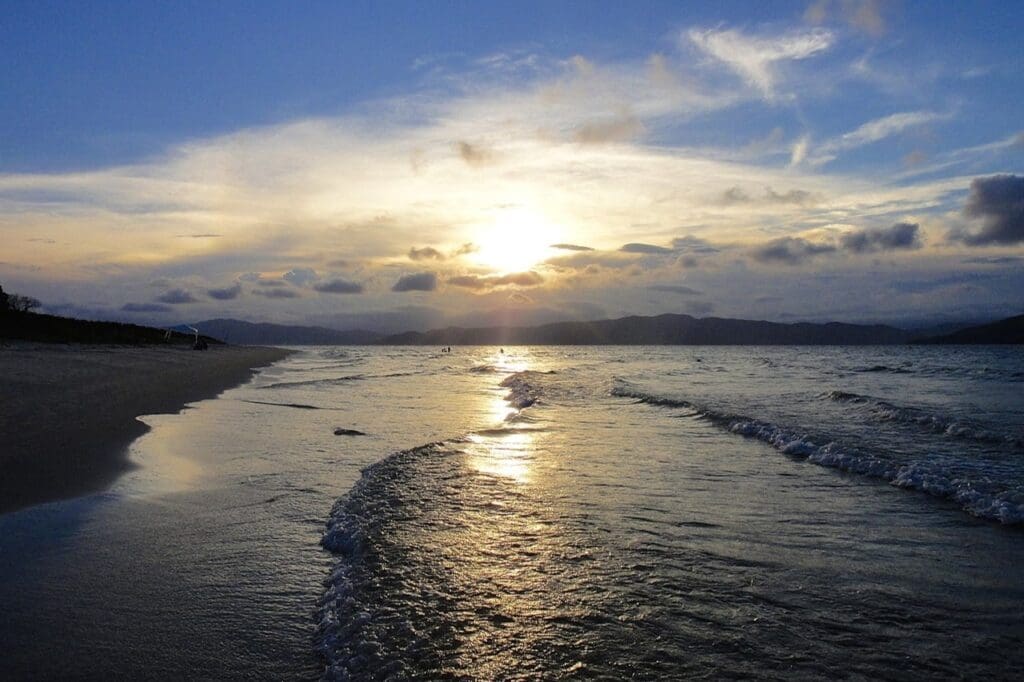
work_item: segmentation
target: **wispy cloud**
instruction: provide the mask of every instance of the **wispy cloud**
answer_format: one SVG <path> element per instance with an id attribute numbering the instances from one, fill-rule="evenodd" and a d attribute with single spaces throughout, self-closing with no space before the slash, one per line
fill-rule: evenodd
<path id="1" fill-rule="evenodd" d="M 777 67 L 780 63 L 806 59 L 827 50 L 833 45 L 835 38 L 830 31 L 823 29 L 790 32 L 779 36 L 758 36 L 748 35 L 733 29 L 689 30 L 686 35 L 692 43 L 709 56 L 724 63 L 739 75 L 750 85 L 758 89 L 764 97 L 771 99 L 775 97 L 778 78 Z"/>
<path id="2" fill-rule="evenodd" d="M 872 144 L 902 133 L 906 130 L 939 121 L 948 120 L 951 115 L 929 111 L 910 111 L 896 113 L 869 121 L 846 133 L 825 141 L 816 147 L 809 162 L 816 165 L 827 163 L 835 159 L 842 152 Z"/>

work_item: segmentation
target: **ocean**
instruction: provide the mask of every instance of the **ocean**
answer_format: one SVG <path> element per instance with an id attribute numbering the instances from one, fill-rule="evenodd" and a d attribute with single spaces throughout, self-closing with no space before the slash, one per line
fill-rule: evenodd
<path id="1" fill-rule="evenodd" d="M 9 680 L 44 677 L 200 679 L 609 679 L 722 678 L 1019 679 L 1024 662 L 1024 359 L 1018 347 L 514 347 L 500 348 L 312 347 L 264 370 L 250 383 L 176 414 L 146 417 L 151 430 L 131 446 L 135 468 L 104 493 L 0 515 L 1 670 Z"/>

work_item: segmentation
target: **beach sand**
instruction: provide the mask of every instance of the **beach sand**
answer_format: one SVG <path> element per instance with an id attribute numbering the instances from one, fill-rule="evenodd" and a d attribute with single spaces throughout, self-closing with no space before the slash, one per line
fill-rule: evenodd
<path id="1" fill-rule="evenodd" d="M 271 364 L 290 352 L 279 348 L 215 346 L 202 353 L 183 347 L 137 347 L 64 345 L 19 343 L 0 346 L 0 513 L 43 502 L 72 497 L 105 488 L 131 466 L 125 455 L 128 444 L 147 430 L 137 415 L 177 412 L 188 402 L 209 398 L 248 379 L 255 368 Z"/>

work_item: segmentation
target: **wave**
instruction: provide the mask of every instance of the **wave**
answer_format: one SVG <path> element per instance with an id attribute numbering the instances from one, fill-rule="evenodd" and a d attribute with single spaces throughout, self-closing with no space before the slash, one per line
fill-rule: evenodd
<path id="1" fill-rule="evenodd" d="M 530 372 L 519 372 L 506 377 L 500 384 L 500 386 L 511 389 L 505 397 L 511 406 L 519 410 L 525 409 L 534 405 L 539 401 L 540 397 L 539 390 L 532 384 L 528 380 Z"/>
<path id="2" fill-rule="evenodd" d="M 835 390 L 821 395 L 824 399 L 863 407 L 873 417 L 881 421 L 893 422 L 918 426 L 926 430 L 956 439 L 971 440 L 983 443 L 1004 444 L 1018 448 L 1024 447 L 1024 439 L 1010 434 L 998 433 L 969 423 L 962 419 L 950 416 L 933 414 L 917 408 L 896 405 L 890 402 L 869 396 L 848 392 Z"/>
<path id="3" fill-rule="evenodd" d="M 884 365 L 874 365 L 872 366 L 855 368 L 851 371 L 863 373 L 885 373 L 904 374 L 913 373 L 913 370 L 902 367 L 892 367 Z"/>
<path id="4" fill-rule="evenodd" d="M 331 385 L 342 384 L 366 379 L 367 377 L 361 374 L 296 381 L 283 381 L 265 385 L 258 388 L 263 389 L 290 388 L 319 385 Z"/>
<path id="5" fill-rule="evenodd" d="M 544 427 L 496 427 L 492 428 L 477 429 L 471 433 L 479 436 L 494 437 L 501 437 L 526 433 L 546 432 L 548 429 Z"/>
<path id="6" fill-rule="evenodd" d="M 841 444 L 827 437 L 820 438 L 762 420 L 724 413 L 698 406 L 686 400 L 654 395 L 633 389 L 620 383 L 612 389 L 612 395 L 632 398 L 638 403 L 664 407 L 686 408 L 715 425 L 732 433 L 764 442 L 784 454 L 805 459 L 815 464 L 886 481 L 898 487 L 917 490 L 936 497 L 955 501 L 969 514 L 1007 524 L 1024 524 L 1024 489 L 1007 487 L 993 481 L 983 472 L 964 471 L 941 460 L 904 463 Z M 853 402 L 864 397 L 855 394 L 839 393 Z"/>
<path id="7" fill-rule="evenodd" d="M 416 485 L 411 460 L 440 453 L 441 443 L 432 443 L 397 452 L 363 470 L 362 475 L 350 491 L 338 500 L 332 510 L 320 543 L 324 548 L 340 557 L 325 583 L 325 591 L 318 604 L 316 646 L 326 665 L 324 675 L 325 679 L 382 678 L 392 675 L 402 676 L 405 666 L 400 653 L 415 651 L 417 636 L 408 614 L 388 606 L 389 597 L 398 602 L 402 597 L 402 590 L 394 590 L 392 595 L 383 594 L 375 579 L 386 562 L 388 537 L 378 537 L 377 529 L 393 520 L 396 508 L 415 503 L 416 499 L 403 484 Z"/>

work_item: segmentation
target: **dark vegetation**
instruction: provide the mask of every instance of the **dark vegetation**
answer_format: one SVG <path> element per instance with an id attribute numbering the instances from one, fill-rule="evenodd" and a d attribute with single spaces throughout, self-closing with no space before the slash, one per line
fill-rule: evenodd
<path id="1" fill-rule="evenodd" d="M 167 344 L 191 346 L 195 340 L 194 335 L 171 331 L 169 337 L 166 330 L 124 323 L 82 320 L 28 312 L 5 311 L 0 313 L 0 339 L 55 343 L 103 344 L 134 345 Z M 205 336 L 199 336 L 209 344 L 221 344 L 218 340 Z"/>
<path id="2" fill-rule="evenodd" d="M 31 311 L 40 306 L 40 302 L 33 298 L 4 293 L 0 286 L 0 339 L 52 343 L 143 345 L 155 344 L 192 345 L 195 341 L 194 335 L 160 329 L 125 323 L 83 320 L 36 313 Z M 217 340 L 204 336 L 199 337 L 209 343 L 220 344 Z"/>

